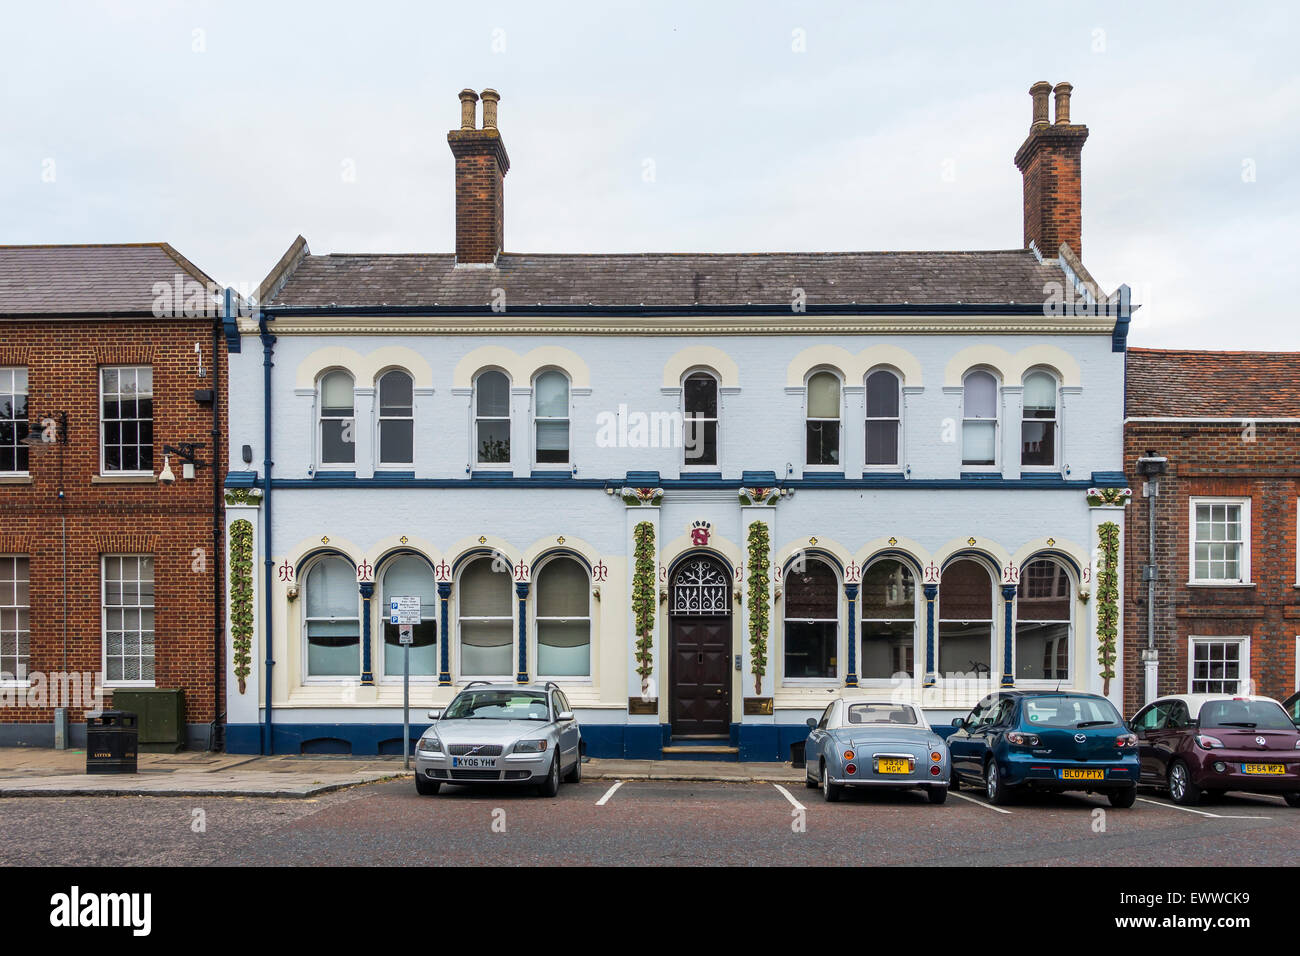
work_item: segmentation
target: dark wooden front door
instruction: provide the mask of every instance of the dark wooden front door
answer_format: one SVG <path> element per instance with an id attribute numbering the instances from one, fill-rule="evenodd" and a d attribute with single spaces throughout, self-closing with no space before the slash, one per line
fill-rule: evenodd
<path id="1" fill-rule="evenodd" d="M 671 617 L 671 678 L 670 711 L 673 736 L 728 736 L 730 729 L 730 665 L 732 619 L 724 616 L 690 617 Z"/>

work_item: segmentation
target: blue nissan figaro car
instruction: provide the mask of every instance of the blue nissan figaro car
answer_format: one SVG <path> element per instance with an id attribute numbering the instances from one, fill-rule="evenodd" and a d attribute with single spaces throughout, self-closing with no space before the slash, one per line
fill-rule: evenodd
<path id="1" fill-rule="evenodd" d="M 845 787 L 886 787 L 924 790 L 933 805 L 946 802 L 950 770 L 948 746 L 932 729 L 918 706 L 881 699 L 840 697 L 830 703 L 820 719 L 808 718 L 810 732 L 805 744 L 806 784 L 809 789 L 820 788 L 826 801 L 838 801 Z"/>

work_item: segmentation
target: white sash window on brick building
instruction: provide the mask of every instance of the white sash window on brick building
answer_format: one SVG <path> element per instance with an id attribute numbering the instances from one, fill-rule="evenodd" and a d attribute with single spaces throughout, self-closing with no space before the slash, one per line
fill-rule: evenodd
<path id="1" fill-rule="evenodd" d="M 155 652 L 154 610 L 155 602 L 154 558 L 147 555 L 105 555 L 102 560 L 103 576 L 102 594 L 104 674 L 106 683 L 153 683 Z"/>

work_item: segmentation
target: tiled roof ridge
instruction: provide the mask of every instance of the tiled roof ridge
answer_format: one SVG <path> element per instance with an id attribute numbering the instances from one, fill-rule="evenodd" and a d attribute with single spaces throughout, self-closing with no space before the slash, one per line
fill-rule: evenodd
<path id="1" fill-rule="evenodd" d="M 501 252 L 500 257 L 555 258 L 717 258 L 815 256 L 895 256 L 946 255 L 1032 255 L 1029 249 L 978 249 L 974 250 L 844 250 L 810 251 L 716 252 L 608 252 L 596 253 L 574 252 L 561 253 Z M 312 256 L 312 258 L 407 258 L 454 257 L 454 251 L 440 252 L 332 252 Z"/>

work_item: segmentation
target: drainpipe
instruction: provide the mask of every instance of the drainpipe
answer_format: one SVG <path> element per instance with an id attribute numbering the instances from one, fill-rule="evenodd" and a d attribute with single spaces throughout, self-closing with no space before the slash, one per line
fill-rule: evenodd
<path id="1" fill-rule="evenodd" d="M 1160 476 L 1167 471 L 1167 458 L 1156 455 L 1154 451 L 1148 450 L 1145 456 L 1137 460 L 1137 472 L 1145 478 L 1143 494 L 1147 501 L 1148 545 L 1148 559 L 1142 570 L 1144 580 L 1147 586 L 1147 645 L 1141 654 L 1144 665 L 1144 703 L 1150 703 L 1158 694 L 1158 663 L 1159 657 L 1155 642 L 1155 619 L 1154 610 L 1157 574 L 1156 547 L 1156 505 L 1159 494 Z"/>
<path id="2" fill-rule="evenodd" d="M 261 753 L 268 756 L 274 752 L 272 727 L 273 707 L 273 676 L 272 605 L 271 601 L 273 570 L 271 510 L 272 431 L 271 392 L 274 344 L 277 339 L 268 332 L 265 317 L 259 317 L 259 332 L 264 354 L 264 450 L 263 473 L 263 516 L 264 582 L 263 586 L 265 666 L 264 674 L 265 690 L 265 717 L 263 725 Z"/>
<path id="3" fill-rule="evenodd" d="M 220 383 L 220 347 L 225 322 L 233 320 L 233 290 L 227 287 L 224 291 L 223 316 L 214 318 L 212 326 L 212 347 L 213 391 L 211 433 L 212 489 L 213 578 L 214 678 L 214 715 L 209 744 L 211 750 L 224 749 L 222 726 L 224 716 L 222 686 L 224 674 L 224 638 L 222 577 L 223 555 L 223 496 L 224 478 L 222 464 L 226 450 L 221 443 L 220 420 L 220 405 L 222 393 Z"/>

